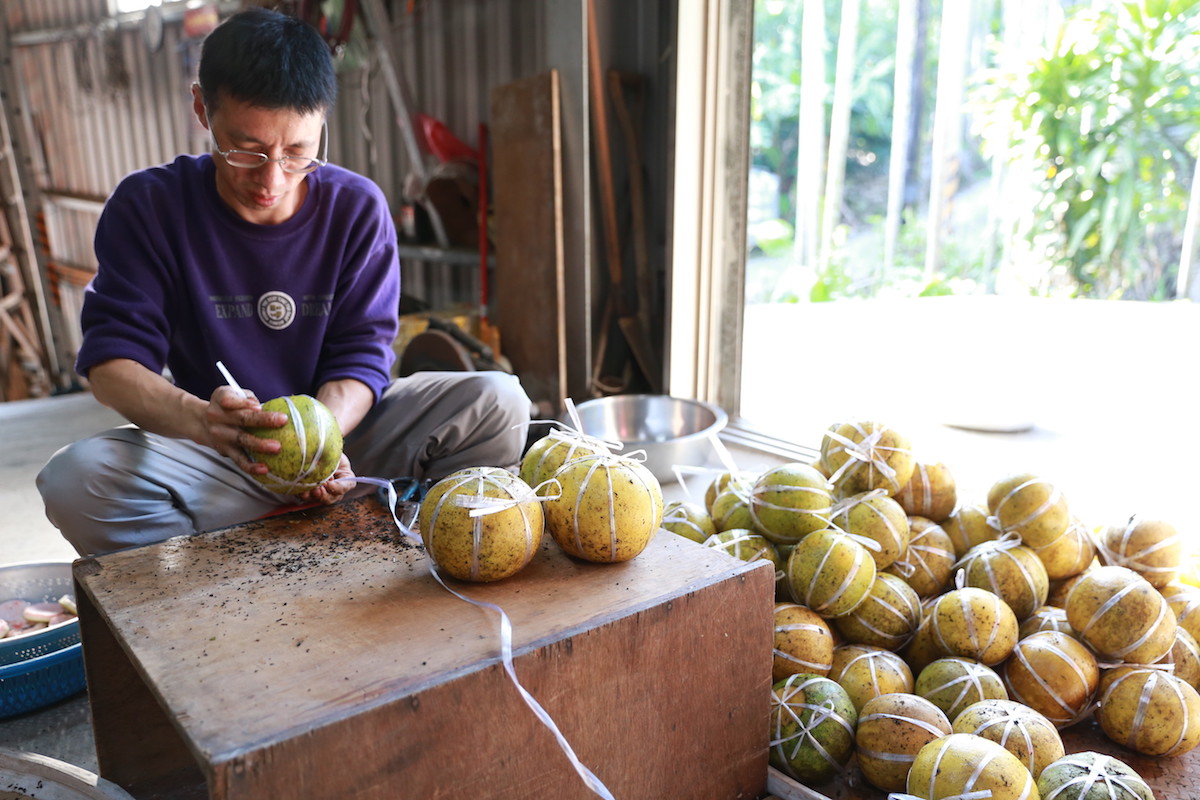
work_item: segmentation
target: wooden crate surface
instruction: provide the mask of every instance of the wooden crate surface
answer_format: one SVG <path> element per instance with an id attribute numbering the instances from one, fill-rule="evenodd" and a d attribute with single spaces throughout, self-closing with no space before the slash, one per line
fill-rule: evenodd
<path id="1" fill-rule="evenodd" d="M 119 649 L 154 695 L 208 779 L 213 797 L 235 795 L 232 785 L 273 758 L 320 758 L 320 748 L 336 742 L 337 721 L 374 714 L 398 698 L 441 698 L 465 697 L 440 691 L 462 676 L 482 673 L 492 687 L 508 682 L 499 666 L 498 616 L 455 598 L 431 577 L 424 551 L 398 535 L 389 515 L 371 497 L 76 562 L 76 581 L 87 603 L 80 620 L 103 620 L 104 633 L 95 636 L 95 657 L 110 663 Z M 535 683 L 544 679 L 558 651 L 603 640 L 585 635 L 621 618 L 642 617 L 645 629 L 667 634 L 691 608 L 702 613 L 715 636 L 731 636 L 703 589 L 727 582 L 746 584 L 768 615 L 774 578 L 764 564 L 750 565 L 678 537 L 659 534 L 641 556 L 624 564 L 598 565 L 567 558 L 548 537 L 532 563 L 515 578 L 488 585 L 450 584 L 473 598 L 501 604 L 512 620 L 514 654 Z M 763 728 L 760 772 L 764 772 L 771 634 L 748 631 L 748 645 L 762 661 L 762 707 L 720 710 L 742 731 Z M 621 652 L 620 638 L 605 645 L 614 674 L 596 677 L 620 704 L 622 669 L 645 669 L 645 653 Z M 529 726 L 533 713 L 509 699 L 505 708 L 514 725 Z M 736 653 L 722 652 L 723 663 L 711 665 L 712 682 L 730 667 L 744 674 Z M 686 670 L 691 654 L 681 651 L 654 656 Z M 696 702 L 723 691 L 711 684 L 695 687 Z M 681 678 L 663 669 L 657 680 L 678 684 Z M 246 760 L 245 753 L 271 751 L 270 759 Z M 638 713 L 659 715 L 679 710 L 644 708 Z M 241 760 L 233 772 L 213 766 Z M 386 743 L 370 742 L 369 747 L 386 754 Z M 115 713 L 106 699 L 102 715 Z M 645 687 L 630 687 L 639 698 Z"/>

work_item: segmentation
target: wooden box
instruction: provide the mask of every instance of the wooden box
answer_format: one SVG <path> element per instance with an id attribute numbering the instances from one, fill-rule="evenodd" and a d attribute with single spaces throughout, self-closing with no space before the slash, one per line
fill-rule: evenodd
<path id="1" fill-rule="evenodd" d="M 371 497 L 78 561 L 74 569 L 100 773 L 141 798 L 571 798 L 592 797 L 552 735 L 522 701 L 500 660 L 499 615 L 459 600 L 434 580 L 422 549 L 399 536 L 389 514 Z M 747 564 L 662 531 L 642 555 L 626 564 L 598 565 L 568 559 L 548 537 L 530 567 L 506 581 L 484 585 L 449 583 L 472 598 L 500 605 L 512 619 L 515 671 L 522 685 L 545 707 L 579 757 L 618 798 L 757 798 L 766 785 L 774 575 L 768 563 Z"/>

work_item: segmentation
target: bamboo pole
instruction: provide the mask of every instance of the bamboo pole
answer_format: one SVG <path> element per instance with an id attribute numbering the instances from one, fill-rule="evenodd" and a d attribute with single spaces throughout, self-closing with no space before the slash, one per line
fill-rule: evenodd
<path id="1" fill-rule="evenodd" d="M 854 71 L 860 12 L 860 0 L 843 0 L 835 70 L 831 125 L 827 160 L 819 259 L 821 272 L 827 268 L 833 246 L 834 232 L 840 219 L 844 191 L 846 158 L 848 150 L 855 70 Z"/>
<path id="2" fill-rule="evenodd" d="M 939 35 L 939 60 L 932 143 L 932 163 L 924 278 L 928 285 L 940 271 L 942 246 L 951 199 L 957 187 L 959 150 L 961 146 L 961 127 L 971 5 L 971 0 L 960 0 L 943 4 L 941 31 Z"/>
<path id="3" fill-rule="evenodd" d="M 1189 299 L 1200 303 L 1200 279 L 1193 270 L 1193 263 L 1196 253 L 1197 230 L 1200 226 L 1200 158 L 1197 158 L 1194 170 L 1183 234 L 1181 258 L 1177 277 L 1175 295 L 1177 299 Z"/>
<path id="4" fill-rule="evenodd" d="M 909 143 L 912 94 L 913 57 L 915 52 L 918 8 L 916 0 L 900 0 L 896 46 L 894 84 L 894 100 L 889 167 L 888 198 L 885 225 L 883 272 L 878 278 L 882 278 L 894 269 L 901 222 L 905 199 L 904 195 Z"/>
<path id="5" fill-rule="evenodd" d="M 824 102 L 826 91 L 826 71 L 824 65 L 825 35 L 825 17 L 823 0 L 804 0 L 802 15 L 801 46 L 801 86 L 799 115 L 795 219 L 794 262 L 808 269 L 815 269 L 818 265 L 819 230 L 821 195 L 824 182 L 822 177 L 825 147 L 824 124 Z"/>

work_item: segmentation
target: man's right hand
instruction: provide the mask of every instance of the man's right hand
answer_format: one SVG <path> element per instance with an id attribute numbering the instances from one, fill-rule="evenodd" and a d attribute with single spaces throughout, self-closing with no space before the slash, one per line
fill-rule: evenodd
<path id="1" fill-rule="evenodd" d="M 278 453 L 282 445 L 274 439 L 265 439 L 254 436 L 245 428 L 264 427 L 280 427 L 287 423 L 288 417 L 285 413 L 263 411 L 258 399 L 251 393 L 244 393 L 227 386 L 221 386 L 214 391 L 209 402 L 205 417 L 208 440 L 206 444 L 232 460 L 245 472 L 252 475 L 264 475 L 269 471 L 267 466 L 252 459 L 248 454 L 255 452 L 270 454 Z"/>

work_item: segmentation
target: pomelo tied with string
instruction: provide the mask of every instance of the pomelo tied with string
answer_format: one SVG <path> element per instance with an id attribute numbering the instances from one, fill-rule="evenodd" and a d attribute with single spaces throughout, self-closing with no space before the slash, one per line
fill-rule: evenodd
<path id="1" fill-rule="evenodd" d="M 909 692 L 899 692 L 880 695 L 867 701 L 860 710 L 860 718 L 856 733 L 856 759 L 863 774 L 872 785 L 889 792 L 897 792 L 905 789 L 907 775 L 920 749 L 931 741 L 949 735 L 952 731 L 951 724 L 942 710 L 927 700 Z"/>
<path id="2" fill-rule="evenodd" d="M 576 458 L 564 464 L 554 475 L 555 482 L 543 485 L 539 491 L 547 498 L 543 508 L 547 527 L 552 537 L 568 555 L 593 562 L 612 563 L 628 561 L 641 553 L 653 538 L 661 524 L 664 508 L 661 486 L 649 469 L 636 460 L 607 453 Z"/>
<path id="3" fill-rule="evenodd" d="M 1058 728 L 1066 728 L 1081 720 L 1090 708 L 1099 684 L 1099 666 L 1093 653 L 1076 638 L 1066 632 L 1046 630 L 1034 633 L 1021 639 L 1001 668 L 1002 677 L 1011 699 L 1040 713 Z"/>
<path id="4" fill-rule="evenodd" d="M 875 545 L 866 544 L 879 570 L 886 569 L 907 552 L 910 540 L 910 521 L 901 505 L 880 489 L 857 494 L 838 502 L 834 507 L 833 526 Z"/>
<path id="5" fill-rule="evenodd" d="M 1022 762 L 1036 779 L 1047 766 L 1065 755 L 1065 747 L 1057 728 L 1050 720 L 1035 710 L 1013 700 L 989 699 L 971 705 L 961 711 L 953 721 L 953 731 L 981 736 L 1002 745 Z"/>
<path id="6" fill-rule="evenodd" d="M 316 488 L 333 476 L 342 456 L 343 439 L 337 420 L 326 406 L 314 397 L 307 395 L 293 395 L 274 398 L 262 404 L 263 411 L 284 413 L 289 419 L 280 428 L 249 426 L 246 431 L 255 437 L 279 441 L 282 449 L 277 453 L 246 452 L 253 460 L 268 465 L 267 474 L 253 476 L 269 490 L 282 494 L 301 494 Z"/>
<path id="7" fill-rule="evenodd" d="M 440 480 L 431 487 L 422 501 L 418 516 L 420 532 L 428 554 L 441 571 L 459 580 L 475 582 L 491 582 L 510 577 L 524 568 L 538 551 L 543 537 L 544 517 L 540 502 L 531 487 L 512 473 L 498 468 L 477 467 L 457 471 Z"/>
<path id="8" fill-rule="evenodd" d="M 879 488 L 891 496 L 897 495 L 911 479 L 916 464 L 909 439 L 888 425 L 878 421 L 849 421 L 830 427 L 823 436 L 820 450 L 821 459 L 831 472 L 831 480 L 838 496 L 847 496 Z"/>
<path id="9" fill-rule="evenodd" d="M 808 534 L 828 527 L 830 523 L 830 509 L 833 505 L 832 488 L 823 475 L 811 465 L 796 462 L 781 465 L 768 470 L 758 477 L 749 494 L 749 505 L 755 528 L 775 543 L 790 544 L 798 542 Z"/>
<path id="10" fill-rule="evenodd" d="M 831 528 L 809 534 L 793 548 L 785 568 L 787 584 L 794 600 L 828 619 L 850 614 L 867 598 L 874 583 L 877 571 L 868 549 L 843 532 Z"/>
<path id="11" fill-rule="evenodd" d="M 1114 742 L 1144 755 L 1156 757 L 1175 757 L 1190 752 L 1200 744 L 1200 693 L 1184 681 L 1163 670 L 1155 669 L 1121 668 L 1118 675 L 1107 683 L 1101 694 L 1095 716 L 1105 734 Z"/>
<path id="12" fill-rule="evenodd" d="M 1138 573 L 1157 589 L 1163 589 L 1176 578 L 1182 565 L 1184 540 L 1179 531 L 1170 523 L 1164 520 L 1144 518 L 1135 515 L 1123 524 L 1108 526 L 1097 536 L 1098 556 L 1104 565 L 1124 566 Z"/>
<path id="13" fill-rule="evenodd" d="M 801 673 L 790 676 L 774 684 L 770 704 L 770 738 L 769 761 L 775 767 L 806 784 L 820 784 L 845 768 L 853 752 L 858 715 L 850 698 L 844 689 L 833 680 L 818 675 Z"/>
<path id="14" fill-rule="evenodd" d="M 577 457 L 609 452 L 608 447 L 600 441 L 569 430 L 561 430 L 555 429 L 532 444 L 522 459 L 518 476 L 531 487 L 536 487 L 553 477 L 563 464 Z"/>
<path id="15" fill-rule="evenodd" d="M 1085 572 L 1067 596 L 1066 609 L 1069 623 L 1079 636 L 1103 661 L 1148 664 L 1159 660 L 1171 649 L 1175 640 L 1176 618 L 1165 598 L 1149 582 L 1132 570 L 1118 566 L 1101 566 Z"/>
<path id="16" fill-rule="evenodd" d="M 1045 768 L 1036 781 L 1042 800 L 1156 800 L 1153 791 L 1136 771 L 1123 762 L 1111 756 L 1093 751 L 1084 751 L 1066 755 Z"/>
<path id="17" fill-rule="evenodd" d="M 924 800 L 942 800 L 974 798 L 993 800 L 1038 800 L 1039 795 L 1032 775 L 1019 759 L 1002 746 L 983 737 L 965 733 L 954 733 L 924 745 L 918 753 L 909 772 L 906 783 L 907 792 Z"/>

